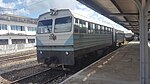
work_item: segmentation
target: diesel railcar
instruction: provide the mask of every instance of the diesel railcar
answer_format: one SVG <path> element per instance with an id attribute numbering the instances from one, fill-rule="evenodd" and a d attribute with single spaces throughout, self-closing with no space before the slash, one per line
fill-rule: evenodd
<path id="1" fill-rule="evenodd" d="M 75 59 L 80 57 L 90 52 L 96 51 L 96 50 L 104 48 L 108 46 L 114 45 L 114 44 L 123 42 L 124 40 L 124 33 L 117 30 L 113 28 L 102 25 L 92 19 L 89 19 L 83 16 L 72 12 L 68 9 L 62 9 L 60 10 L 52 10 L 39 16 L 38 20 L 38 24 L 36 38 L 37 54 L 37 58 L 39 63 L 49 64 L 53 63 L 52 64 L 70 65 L 74 65 L 75 63 Z"/>

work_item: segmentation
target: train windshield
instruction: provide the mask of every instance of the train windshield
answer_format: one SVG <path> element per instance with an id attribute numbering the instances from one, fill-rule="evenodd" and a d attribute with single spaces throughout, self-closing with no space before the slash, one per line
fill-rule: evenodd
<path id="1" fill-rule="evenodd" d="M 71 27 L 72 23 L 72 17 L 70 16 L 67 17 L 57 18 L 55 21 L 55 28 L 54 32 L 57 33 L 66 32 L 70 32 L 71 30 L 72 25 Z"/>
<path id="2" fill-rule="evenodd" d="M 52 31 L 52 19 L 48 20 L 46 20 L 40 21 L 38 23 L 38 28 L 37 33 L 42 33 L 40 34 L 45 33 L 51 33 Z"/>

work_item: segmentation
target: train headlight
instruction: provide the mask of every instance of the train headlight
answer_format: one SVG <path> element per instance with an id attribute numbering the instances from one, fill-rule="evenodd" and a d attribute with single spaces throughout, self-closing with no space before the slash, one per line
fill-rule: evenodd
<path id="1" fill-rule="evenodd" d="M 67 56 L 69 53 L 69 52 L 65 52 Z"/>
<path id="2" fill-rule="evenodd" d="M 42 51 L 40 51 L 40 54 L 42 54 Z"/>

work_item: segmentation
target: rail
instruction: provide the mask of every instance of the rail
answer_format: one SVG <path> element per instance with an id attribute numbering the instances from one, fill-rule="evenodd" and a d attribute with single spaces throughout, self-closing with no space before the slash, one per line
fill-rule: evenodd
<path id="1" fill-rule="evenodd" d="M 12 82 L 9 84 L 14 84 L 23 80 L 30 78 L 39 74 L 41 74 L 52 69 L 49 69 L 51 68 L 47 69 L 43 71 L 33 74 L 30 75 L 19 79 Z"/>
<path id="2" fill-rule="evenodd" d="M 49 72 L 48 73 L 52 72 L 50 73 L 53 73 L 53 69 L 51 68 L 49 68 L 43 71 L 37 72 L 39 73 L 32 74 L 30 75 L 19 79 L 11 82 L 10 84 L 14 84 L 24 82 L 26 79 L 28 82 L 31 81 L 29 82 L 33 81 L 35 80 L 30 80 L 30 78 L 34 78 L 35 76 L 35 78 L 42 77 L 44 78 L 45 77 L 47 76 L 43 73 Z M 59 70 L 57 74 L 55 72 L 55 75 L 50 74 L 53 76 L 48 77 L 48 79 L 44 81 L 43 80 L 41 81 L 38 80 L 38 82 L 41 82 L 42 84 L 46 84 L 53 81 L 54 80 L 64 75 L 65 73 L 64 71 L 63 73 L 61 69 L 59 73 Z M 54 69 L 54 71 L 55 71 L 55 70 Z M 57 71 L 57 70 L 56 69 L 56 71 Z M 37 82 L 37 84 L 38 84 L 38 83 Z M 42 78 L 41 78 L 41 79 L 42 79 Z"/>

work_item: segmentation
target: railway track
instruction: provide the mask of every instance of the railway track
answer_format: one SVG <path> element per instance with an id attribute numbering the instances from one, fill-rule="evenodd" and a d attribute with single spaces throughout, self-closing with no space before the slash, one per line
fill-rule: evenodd
<path id="1" fill-rule="evenodd" d="M 35 50 L 31 50 L 29 51 L 24 51 L 15 53 L 7 54 L 0 55 L 0 59 L 4 59 L 10 57 L 10 58 L 13 57 L 24 55 L 35 53 L 37 52 Z"/>
<path id="2" fill-rule="evenodd" d="M 22 60 L 31 58 L 35 56 L 36 54 L 37 53 L 34 53 L 30 54 L 19 56 L 10 57 L 8 56 L 4 58 L 5 57 L 2 58 L 1 56 L 0 60 L 0 64 L 6 63 L 7 61 L 7 63 L 10 62 Z"/>
<path id="3" fill-rule="evenodd" d="M 44 66 L 44 69 L 43 66 L 37 68 L 33 68 L 28 70 L 29 69 L 23 69 L 19 71 L 14 71 L 11 73 L 9 73 L 1 75 L 3 78 L 7 78 L 5 79 L 12 81 L 7 84 L 50 84 L 54 82 L 54 84 L 60 83 L 63 80 L 73 74 L 80 70 L 86 66 L 90 64 L 94 61 L 100 58 L 93 58 L 93 55 L 89 55 L 90 58 L 85 59 L 84 57 L 84 63 L 83 61 L 82 65 L 76 65 L 79 67 L 75 68 L 77 67 L 71 67 L 69 73 L 65 71 L 57 69 L 54 69 L 48 68 Z M 14 59 L 17 59 L 17 57 L 14 57 Z M 12 58 L 7 59 L 9 60 Z M 91 59 L 91 61 L 88 60 Z M 8 61 L 6 60 L 5 60 L 6 62 Z M 23 57 L 25 56 L 20 56 Z"/>
<path id="4" fill-rule="evenodd" d="M 46 84 L 53 81 L 53 80 L 58 78 L 64 75 L 65 75 L 66 72 L 62 70 L 57 70 L 49 68 L 47 69 L 34 74 L 29 75 L 25 77 L 23 77 L 10 83 L 11 84 L 27 84 L 31 83 L 36 84 Z"/>

